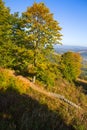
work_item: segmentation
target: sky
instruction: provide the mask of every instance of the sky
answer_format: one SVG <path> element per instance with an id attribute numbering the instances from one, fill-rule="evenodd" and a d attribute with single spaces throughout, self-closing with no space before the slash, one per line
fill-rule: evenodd
<path id="1" fill-rule="evenodd" d="M 32 6 L 34 2 L 34 1 L 38 3 L 40 2 L 44 2 L 46 6 L 50 9 L 50 12 L 54 14 L 54 19 L 58 21 L 61 24 L 59 24 L 62 29 L 61 34 L 62 32 L 63 38 L 62 36 L 62 41 L 61 41 L 63 45 L 84 46 L 86 46 L 87 48 L 87 0 L 2 0 L 6 3 L 4 4 L 11 9 L 11 13 L 18 12 L 21 14 L 21 13 L 26 11 L 27 7 Z"/>

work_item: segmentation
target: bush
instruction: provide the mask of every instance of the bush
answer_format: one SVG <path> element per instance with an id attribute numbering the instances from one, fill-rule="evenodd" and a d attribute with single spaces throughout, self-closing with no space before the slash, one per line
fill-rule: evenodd
<path id="1" fill-rule="evenodd" d="M 63 77 L 70 81 L 73 81 L 77 79 L 81 72 L 81 57 L 79 53 L 69 52 L 64 53 L 61 57 L 61 62 L 60 66 L 61 72 L 63 75 Z"/>

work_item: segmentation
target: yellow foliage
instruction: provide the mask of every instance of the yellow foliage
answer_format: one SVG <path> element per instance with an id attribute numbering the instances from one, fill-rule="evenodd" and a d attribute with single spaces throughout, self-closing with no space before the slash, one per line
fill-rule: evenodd
<path id="1" fill-rule="evenodd" d="M 29 84 L 26 84 L 28 83 L 24 80 L 23 82 L 23 78 L 20 76 L 16 76 L 18 77 L 14 76 L 13 72 L 14 74 L 14 71 L 6 69 L 0 68 L 0 89 L 6 90 L 10 88 L 11 89 L 17 90 L 19 93 L 26 93 L 27 89 L 29 89 Z"/>

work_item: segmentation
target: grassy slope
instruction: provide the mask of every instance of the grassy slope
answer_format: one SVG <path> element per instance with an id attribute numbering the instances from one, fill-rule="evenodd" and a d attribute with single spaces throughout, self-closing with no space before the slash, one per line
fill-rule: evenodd
<path id="1" fill-rule="evenodd" d="M 56 83 L 58 87 L 51 88 L 51 91 L 54 91 L 64 95 L 68 98 L 77 103 L 81 105 L 82 108 L 84 108 L 84 111 L 76 110 L 65 103 L 57 99 L 53 99 L 49 97 L 37 92 L 29 87 L 29 85 L 24 81 L 19 78 L 21 77 L 14 76 L 12 73 L 12 71 L 0 68 L 0 130 L 45 130 L 75 130 L 86 130 L 87 126 L 86 122 L 87 116 L 86 110 L 87 106 L 87 96 L 84 95 L 81 91 L 76 89 L 75 86 L 70 86 L 70 84 L 65 82 L 66 81 L 59 81 Z"/>

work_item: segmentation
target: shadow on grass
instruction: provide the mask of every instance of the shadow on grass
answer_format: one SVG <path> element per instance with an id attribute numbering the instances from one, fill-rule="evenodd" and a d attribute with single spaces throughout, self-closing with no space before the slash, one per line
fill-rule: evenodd
<path id="1" fill-rule="evenodd" d="M 62 120 L 60 116 L 59 116 L 54 112 L 53 111 L 48 109 L 47 105 L 44 105 L 40 104 L 37 100 L 31 99 L 33 98 L 27 95 L 22 95 L 19 93 L 14 89 L 9 88 L 9 89 L 5 90 L 7 91 L 0 90 L 0 130 L 75 130 L 70 126 L 66 125 L 63 120 Z"/>

